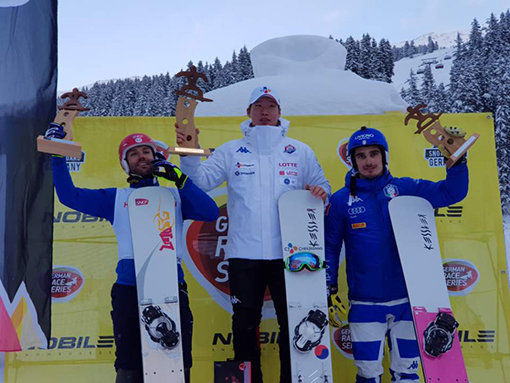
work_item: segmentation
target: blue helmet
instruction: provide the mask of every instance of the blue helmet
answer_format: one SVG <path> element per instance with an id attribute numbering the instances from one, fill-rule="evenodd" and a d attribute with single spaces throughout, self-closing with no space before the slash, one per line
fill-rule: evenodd
<path id="1" fill-rule="evenodd" d="M 349 140 L 347 149 L 347 153 L 350 158 L 354 168 L 356 169 L 356 163 L 353 155 L 356 148 L 366 146 L 372 146 L 372 145 L 381 147 L 381 153 L 383 157 L 383 164 L 387 166 L 388 150 L 388 144 L 385 137 L 383 133 L 378 130 L 374 128 L 368 128 L 364 126 L 357 131 L 352 134 Z"/>

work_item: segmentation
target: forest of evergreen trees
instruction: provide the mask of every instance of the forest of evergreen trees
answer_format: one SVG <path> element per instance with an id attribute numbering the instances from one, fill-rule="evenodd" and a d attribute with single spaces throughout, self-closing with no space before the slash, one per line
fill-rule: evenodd
<path id="1" fill-rule="evenodd" d="M 425 66 L 424 72 L 420 78 L 411 70 L 408 87 L 401 90 L 401 96 L 410 105 L 427 104 L 429 111 L 453 113 L 474 112 L 489 112 L 494 116 L 502 201 L 504 214 L 510 214 L 510 110 L 510 9 L 497 17 L 492 13 L 483 28 L 474 18 L 468 41 L 464 42 L 458 37 L 450 75 L 450 84 L 436 84 L 430 66 Z M 167 74 L 95 83 L 91 88 L 83 88 L 89 98 L 82 103 L 91 109 L 81 115 L 96 116 L 174 116 L 177 98 L 173 92 L 182 86 L 184 79 Z M 364 78 L 391 83 L 393 74 L 394 62 L 402 58 L 432 52 L 439 47 L 430 37 L 427 45 L 415 46 L 412 41 L 399 48 L 391 45 L 387 39 L 381 39 L 378 44 L 369 34 L 364 34 L 360 42 L 351 36 L 344 41 L 334 39 L 346 47 L 347 52 L 345 68 Z M 198 85 L 206 92 L 233 84 L 254 77 L 248 50 L 243 46 L 237 55 L 234 50 L 231 61 L 222 64 L 218 58 L 211 64 L 200 61 L 196 64 L 198 70 L 206 75 L 210 82 L 199 81 Z M 188 67 L 194 63 L 189 62 Z"/>
<path id="2" fill-rule="evenodd" d="M 185 79 L 181 77 L 172 76 L 167 73 L 153 76 L 145 76 L 141 78 L 113 80 L 105 82 L 97 82 L 92 86 L 83 88 L 89 97 L 81 103 L 91 109 L 87 112 L 81 112 L 83 116 L 174 116 L 177 99 L 174 91 L 181 88 Z M 200 79 L 198 84 L 204 93 L 212 90 L 230 85 L 254 77 L 249 53 L 246 47 L 242 47 L 237 55 L 234 50 L 231 61 L 222 64 L 217 57 L 212 65 L 206 62 L 205 66 L 200 60 L 196 65 L 198 71 L 205 74 L 208 79 L 207 83 Z M 186 69 L 194 64 L 190 60 Z"/>
<path id="3" fill-rule="evenodd" d="M 510 210 L 510 143 L 508 139 L 510 134 L 510 9 L 497 17 L 492 13 L 483 29 L 477 20 L 473 20 L 468 41 L 464 42 L 458 37 L 450 75 L 450 81 L 448 85 L 435 83 L 430 66 L 426 67 L 420 82 L 416 74 L 411 71 L 408 88 L 401 91 L 401 95 L 409 105 L 416 105 L 422 103 L 428 105 L 429 111 L 436 112 L 442 111 L 448 113 L 474 113 L 485 112 L 493 114 L 495 121 L 496 144 L 498 161 L 503 212 L 508 215 Z"/>

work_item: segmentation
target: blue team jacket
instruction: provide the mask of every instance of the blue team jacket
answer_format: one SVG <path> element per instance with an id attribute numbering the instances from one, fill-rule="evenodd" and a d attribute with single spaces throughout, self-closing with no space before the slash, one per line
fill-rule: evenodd
<path id="1" fill-rule="evenodd" d="M 374 302 L 383 302 L 407 297 L 406 286 L 388 211 L 388 202 L 394 197 L 400 195 L 411 195 L 425 198 L 436 208 L 450 205 L 458 202 L 466 196 L 468 189 L 468 166 L 464 163 L 448 169 L 446 179 L 438 182 L 408 178 L 394 178 L 388 170 L 381 176 L 374 179 L 356 179 L 355 196 L 350 196 L 350 171 L 346 177 L 346 185 L 331 196 L 329 211 L 325 221 L 325 248 L 327 264 L 327 276 L 328 286 L 337 284 L 340 251 L 344 242 L 346 253 L 346 269 L 350 300 Z"/>
<path id="2" fill-rule="evenodd" d="M 53 157 L 52 162 L 54 183 L 60 202 L 69 207 L 81 212 L 106 219 L 113 225 L 115 208 L 116 188 L 94 189 L 76 188 L 73 183 L 67 167 L 65 158 Z M 218 208 L 214 201 L 188 178 L 183 188 L 179 190 L 182 214 L 183 219 L 191 219 L 205 221 L 212 221 L 218 218 L 219 214 Z M 136 285 L 135 267 L 133 259 L 123 259 L 118 262 L 116 270 L 117 276 L 117 283 L 125 285 Z M 157 179 L 144 179 L 137 184 L 131 184 L 131 187 L 136 188 L 147 186 L 159 186 Z M 179 283 L 184 281 L 184 276 L 180 262 L 178 268 Z"/>

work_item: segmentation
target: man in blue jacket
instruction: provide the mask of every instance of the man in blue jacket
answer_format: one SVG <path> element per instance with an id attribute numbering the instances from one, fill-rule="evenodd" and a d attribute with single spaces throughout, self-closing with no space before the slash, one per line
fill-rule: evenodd
<path id="1" fill-rule="evenodd" d="M 468 171 L 465 158 L 449 169 L 445 180 L 437 182 L 408 178 L 394 178 L 387 168 L 388 146 L 385 136 L 377 129 L 362 127 L 349 138 L 348 152 L 353 168 L 347 173 L 345 187 L 334 193 L 330 201 L 331 205 L 325 222 L 326 236 L 327 283 L 330 293 L 336 294 L 340 251 L 344 243 L 346 255 L 346 268 L 350 309 L 348 317 L 355 363 L 358 369 L 356 382 L 380 382 L 383 371 L 382 361 L 386 336 L 388 340 L 390 352 L 392 381 L 404 382 L 418 382 L 419 353 L 412 321 L 412 315 L 407 293 L 406 286 L 388 211 L 388 202 L 397 195 L 411 195 L 425 198 L 436 208 L 457 203 L 466 196 L 468 189 Z"/>
<path id="2" fill-rule="evenodd" d="M 112 225 L 117 238 L 118 248 L 117 279 L 111 290 L 113 328 L 116 346 L 115 368 L 117 373 L 116 383 L 143 383 L 143 373 L 136 280 L 131 234 L 127 204 L 130 193 L 137 188 L 149 186 L 159 186 L 156 176 L 160 176 L 174 182 L 177 188 L 170 188 L 176 203 L 176 220 L 175 224 L 176 238 L 182 238 L 183 219 L 214 221 L 219 215 L 219 211 L 214 201 L 175 166 L 158 153 L 156 145 L 150 137 L 141 133 L 128 135 L 119 145 L 119 159 L 122 167 L 129 176 L 127 180 L 130 184 L 130 188 L 85 189 L 75 187 L 67 167 L 65 157 L 52 157 L 54 182 L 59 200 L 66 206 L 84 213 L 107 219 Z M 181 331 L 186 382 L 190 382 L 190 369 L 192 364 L 191 351 L 193 317 L 190 309 L 186 283 L 180 261 L 182 257 L 182 245 L 177 246 L 180 314 L 181 318 Z M 46 137 L 63 138 L 65 134 L 61 125 L 52 123 L 46 133 Z"/>

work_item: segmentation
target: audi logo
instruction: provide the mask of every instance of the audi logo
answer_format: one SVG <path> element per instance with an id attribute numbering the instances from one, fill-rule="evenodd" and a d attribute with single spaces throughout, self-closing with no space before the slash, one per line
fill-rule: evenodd
<path id="1" fill-rule="evenodd" d="M 349 208 L 348 210 L 348 214 L 351 215 L 355 215 L 364 213 L 366 210 L 364 206 L 359 206 L 361 207 L 357 207 Z"/>

